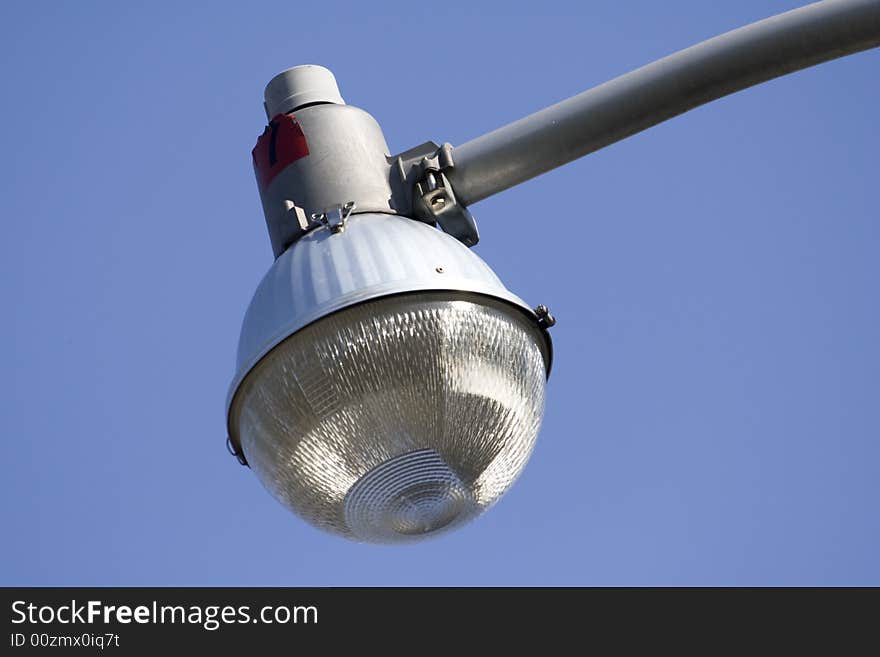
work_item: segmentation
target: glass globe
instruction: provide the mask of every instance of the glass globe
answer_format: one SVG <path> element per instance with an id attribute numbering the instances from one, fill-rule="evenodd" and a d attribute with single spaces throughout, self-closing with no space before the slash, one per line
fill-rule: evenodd
<path id="1" fill-rule="evenodd" d="M 482 295 L 456 292 L 427 292 L 384 297 L 338 311 L 299 330 L 269 352 L 247 375 L 233 399 L 231 418 L 246 459 L 265 487 L 283 504 L 316 526 L 359 541 L 389 543 L 416 540 L 462 524 L 494 504 L 520 475 L 533 449 L 543 415 L 548 354 L 547 340 L 533 319 L 514 306 Z"/>

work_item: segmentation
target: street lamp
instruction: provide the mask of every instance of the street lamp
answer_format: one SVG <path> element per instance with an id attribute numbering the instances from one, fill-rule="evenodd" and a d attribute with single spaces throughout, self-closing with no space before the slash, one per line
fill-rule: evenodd
<path id="1" fill-rule="evenodd" d="M 507 290 L 487 265 L 460 240 L 401 213 L 403 182 L 391 183 L 392 159 L 378 125 L 367 113 L 343 103 L 331 72 L 321 67 L 307 66 L 287 70 L 272 80 L 266 89 L 266 109 L 271 121 L 254 150 L 254 162 L 276 261 L 257 289 L 244 321 L 229 409 L 230 446 L 282 503 L 319 527 L 362 541 L 391 542 L 410 540 L 461 524 L 497 501 L 524 468 L 537 436 L 544 405 L 544 385 L 550 366 L 549 313 L 531 308 Z M 429 207 L 441 206 L 436 188 Z"/>
<path id="2" fill-rule="evenodd" d="M 229 448 L 282 503 L 314 525 L 359 541 L 398 542 L 429 536 L 464 523 L 498 501 L 527 463 L 540 427 L 552 352 L 548 330 L 555 322 L 545 306 L 531 307 L 505 288 L 488 266 L 468 248 L 480 239 L 468 205 L 721 96 L 810 65 L 880 45 L 880 0 L 826 0 L 735 30 L 672 55 L 457 147 L 428 142 L 392 157 L 377 123 L 368 113 L 344 103 L 332 74 L 320 66 L 301 66 L 280 73 L 266 87 L 265 108 L 269 123 L 253 151 L 255 170 L 275 261 L 255 293 L 242 326 L 236 372 L 227 401 Z"/>

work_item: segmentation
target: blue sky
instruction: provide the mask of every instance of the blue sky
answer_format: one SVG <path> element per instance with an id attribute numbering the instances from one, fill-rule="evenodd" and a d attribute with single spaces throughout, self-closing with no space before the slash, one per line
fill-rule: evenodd
<path id="1" fill-rule="evenodd" d="M 510 289 L 532 304 L 547 303 L 556 316 L 555 361 L 542 433 L 526 472 L 501 503 L 471 525 L 434 540 L 402 547 L 358 545 L 315 530 L 286 511 L 225 450 L 224 406 L 242 315 L 271 258 L 249 153 L 264 124 L 261 91 L 273 74 L 292 65 L 318 62 L 334 70 L 345 99 L 377 117 L 393 152 L 430 140 L 459 143 L 707 37 L 796 6 L 799 2 L 671 0 L 667 2 L 217 3 L 6 2 L 0 9 L 0 65 L 5 93 L 0 115 L 3 238 L 0 242 L 2 381 L 0 415 L 5 432 L 0 585 L 879 584 L 880 350 L 880 216 L 878 190 L 880 51 L 864 53 L 795 74 L 710 104 L 472 207 L 482 235 L 477 250 Z"/>

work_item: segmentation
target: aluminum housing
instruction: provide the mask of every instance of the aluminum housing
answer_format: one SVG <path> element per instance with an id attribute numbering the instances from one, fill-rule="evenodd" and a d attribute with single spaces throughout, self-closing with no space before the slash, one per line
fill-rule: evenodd
<path id="1" fill-rule="evenodd" d="M 227 418 L 237 389 L 248 373 L 265 355 L 286 338 L 315 321 L 338 310 L 380 297 L 420 291 L 459 291 L 481 294 L 508 302 L 539 322 L 536 314 L 526 303 L 506 289 L 499 279 L 481 258 L 453 237 L 419 221 L 391 214 L 366 213 L 349 216 L 344 231 L 335 233 L 324 227 L 316 228 L 298 240 L 275 261 L 257 288 L 243 320 L 237 355 L 236 372 L 228 393 L 226 406 Z M 230 438 L 236 449 L 240 445 L 233 426 L 229 426 Z M 547 343 L 546 353 L 551 354 L 549 333 L 542 331 Z"/>

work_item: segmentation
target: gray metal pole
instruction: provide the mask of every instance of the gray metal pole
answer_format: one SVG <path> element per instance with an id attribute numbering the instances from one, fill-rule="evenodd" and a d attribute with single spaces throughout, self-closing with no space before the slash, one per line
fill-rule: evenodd
<path id="1" fill-rule="evenodd" d="M 760 21 L 703 42 L 645 66 L 459 146 L 454 149 L 455 164 L 448 176 L 460 204 L 469 205 L 717 98 L 803 68 L 880 45 L 880 0 L 825 0 Z"/>

